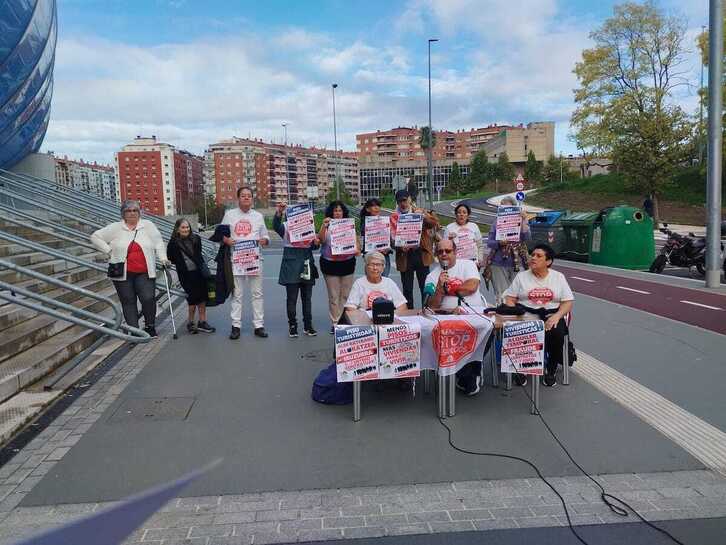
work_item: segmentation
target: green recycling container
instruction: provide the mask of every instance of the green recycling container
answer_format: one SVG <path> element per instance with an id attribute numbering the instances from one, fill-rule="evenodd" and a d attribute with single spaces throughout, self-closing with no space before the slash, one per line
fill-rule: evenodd
<path id="1" fill-rule="evenodd" d="M 560 255 L 565 259 L 576 261 L 587 262 L 589 259 L 594 223 L 598 216 L 597 212 L 582 212 L 570 214 L 561 219 L 561 223 L 563 230 L 563 245 Z"/>
<path id="2" fill-rule="evenodd" d="M 636 270 L 647 270 L 655 257 L 655 246 L 653 232 L 653 219 L 641 209 L 624 205 L 620 205 L 601 210 L 593 224 L 590 254 L 590 262 L 594 264 Z"/>

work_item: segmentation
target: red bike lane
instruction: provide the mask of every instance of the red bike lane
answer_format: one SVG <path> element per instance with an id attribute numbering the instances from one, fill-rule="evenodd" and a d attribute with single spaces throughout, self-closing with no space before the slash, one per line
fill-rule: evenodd
<path id="1" fill-rule="evenodd" d="M 565 266 L 558 262 L 555 268 L 565 275 L 573 291 L 676 320 L 722 334 L 726 334 L 726 295 L 659 283 Z"/>

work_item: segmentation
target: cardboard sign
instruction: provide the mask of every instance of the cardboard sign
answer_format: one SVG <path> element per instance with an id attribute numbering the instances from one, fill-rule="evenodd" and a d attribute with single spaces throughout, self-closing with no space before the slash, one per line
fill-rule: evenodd
<path id="1" fill-rule="evenodd" d="M 472 260 L 478 258 L 478 251 L 473 233 L 468 229 L 462 228 L 458 230 L 455 240 L 457 259 L 465 259 Z"/>
<path id="2" fill-rule="evenodd" d="M 419 324 L 403 324 L 378 325 L 379 347 L 379 371 L 381 379 L 394 379 L 420 376 L 421 329 Z"/>
<path id="3" fill-rule="evenodd" d="M 232 262 L 233 274 L 239 276 L 251 276 L 260 274 L 260 258 L 259 243 L 255 240 L 241 240 L 235 242 L 232 254 Z"/>
<path id="4" fill-rule="evenodd" d="M 335 325 L 335 351 L 337 378 L 338 383 L 379 379 L 377 331 L 374 326 L 343 326 Z"/>
<path id="5" fill-rule="evenodd" d="M 327 229 L 330 236 L 331 255 L 351 255 L 355 254 L 356 246 L 356 240 L 355 221 L 352 219 L 331 219 Z"/>
<path id="6" fill-rule="evenodd" d="M 449 375 L 454 374 L 470 361 L 482 361 L 484 343 L 493 329 L 491 321 L 485 318 L 474 315 L 464 315 L 460 316 L 435 316 L 435 324 L 431 335 L 432 339 L 433 350 L 436 355 L 438 367 L 439 375 Z"/>
<path id="7" fill-rule="evenodd" d="M 315 238 L 315 232 L 313 210 L 309 204 L 300 204 L 296 205 L 288 206 L 286 210 L 287 221 L 286 226 L 291 243 L 308 242 Z"/>
<path id="8" fill-rule="evenodd" d="M 389 217 L 383 216 L 366 216 L 364 228 L 365 236 L 365 245 L 364 252 L 378 251 L 390 249 L 390 221 Z"/>
<path id="9" fill-rule="evenodd" d="M 497 211 L 496 230 L 496 240 L 507 242 L 520 242 L 521 227 L 522 223 L 521 208 L 517 206 L 499 206 Z"/>
<path id="10" fill-rule="evenodd" d="M 423 218 L 422 214 L 410 213 L 399 215 L 394 243 L 397 248 L 419 248 L 423 225 Z"/>
<path id="11" fill-rule="evenodd" d="M 544 322 L 540 320 L 532 321 L 511 321 L 504 324 L 503 333 L 501 363 L 501 371 L 505 373 L 517 373 L 531 375 L 544 375 L 544 341 L 545 337 Z"/>

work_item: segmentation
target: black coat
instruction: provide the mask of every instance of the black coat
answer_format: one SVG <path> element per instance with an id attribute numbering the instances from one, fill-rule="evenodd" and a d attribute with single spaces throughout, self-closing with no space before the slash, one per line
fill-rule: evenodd
<path id="1" fill-rule="evenodd" d="M 177 238 L 171 238 L 167 246 L 167 257 L 175 266 L 178 274 L 182 276 L 187 274 L 187 266 L 182 249 Z M 201 271 L 203 267 L 202 247 L 201 240 L 198 234 L 192 233 L 190 234 L 192 245 L 192 255 L 187 256 L 195 263 L 197 270 Z"/>
<path id="2" fill-rule="evenodd" d="M 224 303 L 234 290 L 234 279 L 231 260 L 231 248 L 223 243 L 223 238 L 231 236 L 229 225 L 218 225 L 209 240 L 220 243 L 220 247 L 214 261 L 217 263 L 216 278 L 216 301 L 218 305 Z"/>
<path id="3" fill-rule="evenodd" d="M 304 248 L 299 248 L 286 246 L 283 250 L 283 255 L 279 273 L 278 282 L 281 285 L 296 284 L 314 284 L 319 274 L 315 265 L 312 249 L 316 246 L 312 245 Z M 273 227 L 283 240 L 285 240 L 285 227 L 280 217 L 276 214 L 273 220 Z M 309 260 L 311 271 L 311 276 L 310 280 L 304 280 L 300 278 L 306 260 Z"/>

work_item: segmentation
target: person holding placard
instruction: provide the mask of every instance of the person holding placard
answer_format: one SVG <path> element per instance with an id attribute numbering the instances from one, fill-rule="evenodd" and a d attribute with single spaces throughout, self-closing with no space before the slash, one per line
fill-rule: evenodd
<path id="1" fill-rule="evenodd" d="M 328 293 L 329 313 L 331 324 L 330 334 L 334 334 L 334 328 L 341 316 L 353 283 L 357 255 L 361 253 L 355 230 L 354 220 L 349 217 L 349 211 L 346 205 L 341 201 L 332 201 L 325 210 L 325 218 L 317 236 L 321 242 L 320 268 L 325 281 Z M 332 246 L 333 233 L 331 228 L 331 221 L 343 243 Z M 353 248 L 347 248 L 351 242 L 355 244 Z M 348 220 L 348 224 L 339 221 Z M 352 228 L 352 241 L 350 234 Z"/>
<path id="2" fill-rule="evenodd" d="M 484 263 L 484 259 L 483 242 L 481 232 L 477 225 L 469 221 L 471 210 L 467 204 L 459 203 L 455 209 L 455 213 L 456 221 L 447 225 L 445 229 L 445 237 L 455 240 L 456 246 L 457 259 L 466 259 L 474 261 L 479 269 Z"/>
<path id="3" fill-rule="evenodd" d="M 385 265 L 382 275 L 387 278 L 390 274 L 391 264 L 390 256 L 392 251 L 391 247 L 390 228 L 390 218 L 380 215 L 381 211 L 381 201 L 376 198 L 371 198 L 366 201 L 360 212 L 361 249 L 364 256 L 368 252 L 377 251 L 384 255 L 385 261 Z"/>
<path id="4" fill-rule="evenodd" d="M 234 289 L 231 310 L 232 327 L 229 338 L 233 340 L 239 339 L 240 334 L 242 307 L 242 299 L 244 291 L 249 291 L 251 295 L 254 333 L 258 337 L 267 339 L 268 335 L 264 328 L 264 309 L 262 272 L 259 255 L 259 248 L 269 245 L 269 235 L 262 214 L 252 209 L 253 201 L 253 193 L 251 187 L 243 186 L 237 190 L 238 207 L 226 211 L 220 224 L 229 226 L 230 236 L 224 236 L 223 241 L 232 251 L 232 262 L 239 261 L 239 253 L 243 250 L 249 259 L 245 259 L 246 267 L 233 266 L 234 272 Z M 256 255 L 256 263 L 249 263 L 250 259 L 254 261 Z M 250 246 L 250 248 L 239 249 L 242 246 Z"/>
<path id="5" fill-rule="evenodd" d="M 504 294 L 505 302 L 509 307 L 519 303 L 531 309 L 536 309 L 536 316 L 545 322 L 545 347 L 546 365 L 543 383 L 550 387 L 555 385 L 557 367 L 563 363 L 564 338 L 568 331 L 564 317 L 572 311 L 574 296 L 564 275 L 551 268 L 554 258 L 554 251 L 548 244 L 536 244 L 531 252 L 529 259 L 529 270 L 519 272 Z"/>
<path id="6" fill-rule="evenodd" d="M 286 306 L 289 329 L 289 337 L 294 338 L 298 337 L 298 328 L 296 316 L 297 299 L 299 292 L 302 306 L 304 333 L 309 336 L 318 335 L 312 324 L 311 302 L 313 286 L 318 275 L 318 271 L 315 265 L 312 249 L 318 247 L 320 241 L 314 231 L 304 230 L 307 234 L 302 240 L 290 241 L 294 234 L 287 221 L 282 220 L 288 206 L 283 202 L 279 202 L 273 220 L 273 227 L 283 240 L 284 249 L 279 274 L 278 283 L 286 287 Z"/>
<path id="7" fill-rule="evenodd" d="M 530 238 L 529 226 L 525 210 L 521 210 L 521 225 L 519 236 L 510 241 L 498 240 L 496 222 L 492 227 L 488 236 L 487 246 L 490 251 L 485 261 L 483 273 L 487 286 L 491 280 L 495 294 L 497 304 L 503 303 L 503 293 L 509 286 L 518 272 L 526 268 L 527 264 L 527 252 L 522 243 Z M 516 201 L 510 197 L 505 197 L 500 202 L 500 206 L 517 206 Z"/>
<path id="8" fill-rule="evenodd" d="M 396 266 L 401 275 L 403 291 L 409 310 L 414 308 L 413 290 L 414 274 L 418 283 L 422 301 L 424 296 L 425 279 L 429 272 L 429 267 L 434 262 L 433 249 L 434 232 L 439 226 L 438 220 L 433 213 L 426 212 L 422 209 L 413 207 L 409 191 L 401 190 L 396 193 L 397 210 L 391 215 L 391 237 L 399 242 L 395 249 L 396 253 Z M 417 245 L 409 241 L 401 241 L 401 236 L 397 237 L 398 222 L 408 222 L 416 213 L 421 215 L 421 233 Z"/>

